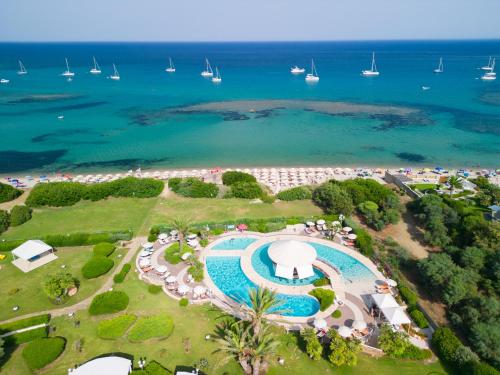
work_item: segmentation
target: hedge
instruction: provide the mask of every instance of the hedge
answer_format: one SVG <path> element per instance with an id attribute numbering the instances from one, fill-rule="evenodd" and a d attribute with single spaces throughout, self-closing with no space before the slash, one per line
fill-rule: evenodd
<path id="1" fill-rule="evenodd" d="M 5 210 L 0 210 L 0 234 L 8 229 L 9 225 L 10 225 L 10 217 L 9 213 Z"/>
<path id="2" fill-rule="evenodd" d="M 81 233 L 61 234 L 49 235 L 40 237 L 39 239 L 53 247 L 60 247 L 77 246 L 94 245 L 103 242 L 108 242 L 113 243 L 117 241 L 129 240 L 133 237 L 133 232 L 129 230 L 125 230 L 121 231 L 100 232 L 88 233 Z M 22 239 L 6 241 L 0 241 L 0 252 L 6 251 L 10 251 L 17 247 L 30 238 Z"/>
<path id="3" fill-rule="evenodd" d="M 342 315 L 342 311 L 337 309 L 338 310 L 336 310 L 330 315 L 334 318 L 337 319 L 341 317 Z"/>
<path id="4" fill-rule="evenodd" d="M 214 198 L 218 195 L 219 189 L 217 185 L 213 183 L 206 183 L 197 178 L 190 177 L 182 179 L 173 179 L 169 180 L 169 188 L 176 193 L 183 196 L 193 198 Z"/>
<path id="5" fill-rule="evenodd" d="M 312 296 L 313 296 L 318 299 L 318 300 L 320 304 L 320 311 L 324 311 L 332 305 L 334 301 L 335 297 L 335 292 L 331 290 L 322 288 L 316 288 L 311 291 L 308 293 Z"/>
<path id="6" fill-rule="evenodd" d="M 103 256 L 94 256 L 83 266 L 81 271 L 83 276 L 87 279 L 95 278 L 105 274 L 113 268 L 114 264 L 113 260 Z"/>
<path id="7" fill-rule="evenodd" d="M 113 253 L 116 248 L 114 244 L 106 242 L 96 244 L 93 248 L 93 252 L 95 256 L 102 256 L 107 257 Z"/>
<path id="8" fill-rule="evenodd" d="M 128 329 L 130 328 L 137 318 L 135 315 L 129 314 L 125 314 L 117 317 L 99 322 L 97 330 L 97 335 L 102 339 L 117 339 L 123 336 Z"/>
<path id="9" fill-rule="evenodd" d="M 399 284 L 401 285 L 398 285 L 398 289 L 401 296 L 409 307 L 415 307 L 418 301 L 418 297 L 416 293 L 412 291 L 409 287 L 403 284 Z"/>
<path id="10" fill-rule="evenodd" d="M 224 185 L 229 186 L 236 184 L 234 183 L 245 182 L 257 182 L 256 178 L 252 175 L 247 173 L 236 171 L 226 171 L 222 176 L 222 181 Z"/>
<path id="11" fill-rule="evenodd" d="M 18 226 L 30 220 L 32 216 L 32 212 L 31 208 L 28 207 L 23 205 L 15 205 L 10 211 L 10 225 L 13 226 Z"/>
<path id="12" fill-rule="evenodd" d="M 173 331 L 174 326 L 172 318 L 166 314 L 159 314 L 159 315 L 144 317 L 140 317 L 135 325 L 131 329 L 128 334 L 128 339 L 133 342 L 139 342 L 153 338 L 159 338 L 163 339 L 168 337 Z"/>
<path id="13" fill-rule="evenodd" d="M 227 195 L 226 193 L 226 198 L 234 198 L 253 199 L 260 198 L 265 194 L 261 187 L 257 182 L 237 182 L 230 186 L 231 188 Z"/>
<path id="14" fill-rule="evenodd" d="M 179 243 L 177 242 L 168 247 L 165 251 L 164 257 L 166 261 L 170 263 L 171 264 L 177 264 L 181 262 L 182 260 L 181 256 L 185 253 L 188 252 L 192 253 L 194 252 L 193 248 L 192 248 L 186 244 L 182 243 L 182 251 L 179 251 Z"/>
<path id="15" fill-rule="evenodd" d="M 313 282 L 313 285 L 317 287 L 330 285 L 330 281 L 327 277 L 323 277 L 319 279 L 318 279 Z"/>
<path id="16" fill-rule="evenodd" d="M 40 314 L 42 315 L 35 316 L 6 323 L 0 324 L 0 334 L 2 334 L 13 331 L 33 326 L 41 324 L 46 324 L 50 322 L 51 316 L 50 314 Z"/>
<path id="17" fill-rule="evenodd" d="M 179 301 L 179 306 L 182 307 L 187 307 L 189 304 L 189 300 L 186 298 L 181 298 Z"/>
<path id="18" fill-rule="evenodd" d="M 114 282 L 117 283 L 122 283 L 127 275 L 131 268 L 131 266 L 129 263 L 125 263 L 119 273 L 115 274 L 113 278 Z"/>
<path id="19" fill-rule="evenodd" d="M 44 338 L 48 336 L 48 327 L 47 326 L 15 334 L 4 338 L 5 342 L 5 346 L 15 346 L 41 338 Z"/>
<path id="20" fill-rule="evenodd" d="M 2 183 L 0 183 L 0 203 L 1 203 L 13 200 L 22 195 L 23 191 L 15 188 L 10 185 Z"/>
<path id="21" fill-rule="evenodd" d="M 114 313 L 121 311 L 127 308 L 129 303 L 129 299 L 128 295 L 124 292 L 120 291 L 110 291 L 97 295 L 94 297 L 89 308 L 89 315 L 98 315 Z"/>
<path id="22" fill-rule="evenodd" d="M 357 236 L 356 241 L 356 245 L 361 253 L 366 256 L 371 257 L 374 253 L 373 244 L 373 240 L 369 233 L 366 230 L 362 229 L 356 229 L 354 231 Z"/>
<path id="23" fill-rule="evenodd" d="M 164 185 L 162 181 L 147 178 L 141 179 L 130 177 L 109 182 L 105 182 L 93 185 L 88 185 L 72 182 L 56 182 L 37 184 L 32 190 L 26 201 L 26 205 L 31 207 L 52 206 L 58 207 L 65 206 L 71 206 L 84 199 L 95 201 L 104 199 L 110 197 L 132 197 L 141 198 L 156 197 L 162 192 Z"/>
<path id="24" fill-rule="evenodd" d="M 454 355 L 457 350 L 462 344 L 461 342 L 453 332 L 452 330 L 446 327 L 439 327 L 434 333 L 432 337 L 431 343 L 438 356 L 444 361 L 450 364 L 452 364 L 454 360 Z"/>
<path id="25" fill-rule="evenodd" d="M 312 199 L 312 192 L 310 188 L 306 186 L 299 186 L 292 188 L 279 192 L 276 196 L 276 198 L 281 200 L 284 201 L 305 200 Z"/>
<path id="26" fill-rule="evenodd" d="M 61 337 L 52 337 L 50 338 L 43 338 L 32 341 L 23 349 L 22 356 L 30 369 L 40 369 L 51 363 L 61 355 L 65 348 L 66 340 Z"/>
<path id="27" fill-rule="evenodd" d="M 419 328 L 423 329 L 428 327 L 429 326 L 429 322 L 427 320 L 425 316 L 421 311 L 416 308 L 415 308 L 409 311 L 410 316 Z"/>

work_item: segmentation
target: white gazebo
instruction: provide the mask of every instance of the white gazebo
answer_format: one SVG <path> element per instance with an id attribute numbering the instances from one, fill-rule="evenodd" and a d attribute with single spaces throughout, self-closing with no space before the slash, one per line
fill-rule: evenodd
<path id="1" fill-rule="evenodd" d="M 49 245 L 40 240 L 28 240 L 13 250 L 12 251 L 13 259 L 12 263 L 22 271 L 27 273 L 58 258 L 53 252 L 53 248 Z"/>
<path id="2" fill-rule="evenodd" d="M 275 265 L 275 276 L 290 279 L 302 279 L 310 277 L 314 275 L 313 264 L 317 257 L 317 253 L 314 247 L 304 242 L 293 240 L 288 240 L 284 241 L 276 241 L 269 246 L 268 255 Z"/>
<path id="3" fill-rule="evenodd" d="M 68 374 L 75 375 L 94 375 L 98 374 L 115 375 L 126 375 L 131 373 L 132 369 L 132 364 L 131 360 L 122 357 L 114 356 L 108 356 L 99 358 L 89 361 L 75 369 L 68 370 Z"/>
<path id="4" fill-rule="evenodd" d="M 389 308 L 385 308 L 381 309 L 382 314 L 383 314 L 389 323 L 393 325 L 410 324 L 411 322 L 409 318 L 402 307 L 391 307 Z"/>

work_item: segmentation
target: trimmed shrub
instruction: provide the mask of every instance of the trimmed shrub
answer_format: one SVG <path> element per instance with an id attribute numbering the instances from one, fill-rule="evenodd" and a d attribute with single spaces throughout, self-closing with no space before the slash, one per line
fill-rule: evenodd
<path id="1" fill-rule="evenodd" d="M 310 294 L 310 295 L 318 299 L 318 300 L 320 304 L 320 311 L 324 311 L 332 305 L 334 301 L 335 297 L 335 292 L 331 290 L 322 288 L 316 288 L 308 293 Z"/>
<path id="2" fill-rule="evenodd" d="M 313 282 L 313 285 L 317 287 L 323 286 L 327 286 L 330 285 L 330 281 L 327 277 L 323 277 L 319 279 L 318 279 Z"/>
<path id="3" fill-rule="evenodd" d="M 131 266 L 129 263 L 125 263 L 119 273 L 115 274 L 113 278 L 114 282 L 117 283 L 122 283 L 127 275 L 131 268 Z"/>
<path id="4" fill-rule="evenodd" d="M 464 369 L 462 373 L 469 375 L 499 375 L 499 371 L 497 370 L 493 367 L 485 363 L 477 362 L 474 361 L 467 364 Z"/>
<path id="5" fill-rule="evenodd" d="M 10 217 L 8 212 L 4 210 L 0 210 L 0 234 L 8 229 L 8 228 L 10 224 Z"/>
<path id="6" fill-rule="evenodd" d="M 206 183 L 197 178 L 190 177 L 182 179 L 178 182 L 174 179 L 173 183 L 169 182 L 169 186 L 171 190 L 178 194 L 186 197 L 195 198 L 214 198 L 218 195 L 219 189 L 216 184 L 210 183 Z"/>
<path id="7" fill-rule="evenodd" d="M 333 318 L 337 319 L 341 317 L 342 315 L 342 314 L 341 310 L 337 310 L 339 309 L 335 310 L 331 315 Z"/>
<path id="8" fill-rule="evenodd" d="M 148 286 L 148 291 L 152 294 L 158 294 L 162 291 L 162 287 L 159 285 L 155 285 L 151 284 L 149 285 Z"/>
<path id="9" fill-rule="evenodd" d="M 166 375 L 171 373 L 171 372 L 157 362 L 153 360 L 146 365 L 144 369 L 147 375 Z"/>
<path id="10" fill-rule="evenodd" d="M 10 185 L 2 183 L 0 183 L 0 203 L 1 203 L 13 200 L 23 194 L 22 190 L 17 189 Z"/>
<path id="11" fill-rule="evenodd" d="M 361 253 L 366 256 L 370 257 L 373 256 L 374 252 L 373 245 L 373 240 L 369 233 L 366 230 L 362 229 L 357 229 L 356 228 L 355 233 L 357 236 L 356 240 L 356 245 Z"/>
<path id="12" fill-rule="evenodd" d="M 224 185 L 229 186 L 236 184 L 234 183 L 245 182 L 257 182 L 256 178 L 252 175 L 247 173 L 236 171 L 226 171 L 222 176 L 222 181 Z"/>
<path id="13" fill-rule="evenodd" d="M 290 189 L 284 190 L 280 192 L 276 195 L 276 198 L 284 201 L 305 200 L 312 199 L 312 192 L 310 188 L 306 186 L 299 186 Z"/>
<path id="14" fill-rule="evenodd" d="M 93 252 L 94 256 L 102 256 L 107 257 L 113 253 L 116 248 L 114 244 L 106 242 L 96 244 L 93 248 Z"/>
<path id="15" fill-rule="evenodd" d="M 426 328 L 429 326 L 429 322 L 427 320 L 425 316 L 421 311 L 416 308 L 410 310 L 409 314 L 412 319 L 420 329 Z"/>
<path id="16" fill-rule="evenodd" d="M 5 346 L 15 346 L 41 338 L 44 338 L 48 336 L 48 328 L 47 326 L 19 333 L 9 336 L 5 337 Z"/>
<path id="17" fill-rule="evenodd" d="M 10 214 L 10 225 L 13 226 L 18 226 L 28 221 L 32 218 L 32 212 L 31 208 L 28 207 L 23 205 L 16 205 L 11 209 Z"/>
<path id="18" fill-rule="evenodd" d="M 431 341 L 432 345 L 436 352 L 439 357 L 444 361 L 451 364 L 453 363 L 454 356 L 458 348 L 463 345 L 453 332 L 452 330 L 447 327 L 439 327 L 434 333 Z"/>
<path id="19" fill-rule="evenodd" d="M 418 301 L 418 297 L 415 292 L 413 292 L 410 288 L 403 284 L 399 284 L 401 285 L 398 285 L 398 289 L 401 296 L 409 307 L 415 307 Z"/>
<path id="20" fill-rule="evenodd" d="M 81 271 L 83 276 L 87 279 L 95 278 L 105 274 L 113 268 L 114 264 L 113 260 L 103 256 L 94 256 L 83 266 Z"/>
<path id="21" fill-rule="evenodd" d="M 135 325 L 131 329 L 128 335 L 128 339 L 133 342 L 139 342 L 150 339 L 155 338 L 159 338 L 163 339 L 169 337 L 173 330 L 174 326 L 172 318 L 166 314 L 161 314 L 153 316 L 145 317 L 140 317 Z"/>
<path id="22" fill-rule="evenodd" d="M 36 316 L 18 320 L 12 322 L 4 323 L 0 325 L 0 334 L 2 334 L 13 331 L 33 326 L 41 324 L 48 324 L 51 318 L 50 314 L 42 314 L 37 316 Z"/>
<path id="23" fill-rule="evenodd" d="M 94 297 L 89 308 L 89 315 L 98 315 L 114 313 L 121 311 L 127 308 L 129 303 L 129 299 L 128 295 L 124 292 L 120 291 L 110 291 L 97 295 Z"/>
<path id="24" fill-rule="evenodd" d="M 38 184 L 33 187 L 26 201 L 26 205 L 31 207 L 52 206 L 58 207 L 67 206 L 71 206 L 80 201 L 83 197 L 86 186 L 80 183 L 66 182 L 52 182 L 48 183 Z"/>
<path id="25" fill-rule="evenodd" d="M 186 244 L 183 243 L 182 247 L 182 251 L 179 251 L 179 245 L 178 241 L 167 248 L 165 251 L 164 257 L 166 261 L 172 264 L 177 264 L 181 262 L 182 260 L 181 256 L 185 253 L 188 252 L 193 253 L 194 251 L 191 247 Z"/>
<path id="26" fill-rule="evenodd" d="M 189 300 L 186 298 L 181 298 L 179 301 L 179 306 L 182 307 L 187 307 L 189 303 Z"/>
<path id="27" fill-rule="evenodd" d="M 261 198 L 264 194 L 264 193 L 260 185 L 256 182 L 237 182 L 231 185 L 231 189 L 228 197 L 240 198 L 247 199 L 252 199 Z"/>
<path id="28" fill-rule="evenodd" d="M 61 355 L 65 348 L 66 340 L 61 337 L 52 337 L 50 338 L 43 338 L 37 339 L 31 342 L 23 349 L 22 354 L 23 357 L 28 366 L 33 370 L 42 368 L 51 363 Z"/>
<path id="29" fill-rule="evenodd" d="M 122 337 L 125 333 L 132 325 L 136 321 L 137 317 L 131 314 L 125 314 L 117 317 L 99 322 L 97 330 L 97 335 L 102 339 L 109 339 L 113 340 Z"/>

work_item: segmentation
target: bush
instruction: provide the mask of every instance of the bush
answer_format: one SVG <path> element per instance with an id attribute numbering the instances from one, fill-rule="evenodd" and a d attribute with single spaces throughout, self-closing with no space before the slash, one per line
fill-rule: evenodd
<path id="1" fill-rule="evenodd" d="M 51 318 L 50 314 L 42 314 L 37 316 L 36 316 L 18 320 L 12 322 L 4 323 L 0 325 L 0 335 L 9 332 L 29 327 L 41 324 L 48 324 Z"/>
<path id="2" fill-rule="evenodd" d="M 268 193 L 263 193 L 263 194 L 260 199 L 261 199 L 263 203 L 269 204 L 273 204 L 276 200 L 277 199 L 274 196 L 266 194 Z"/>
<path id="3" fill-rule="evenodd" d="M 193 263 L 188 269 L 188 273 L 193 277 L 194 281 L 199 282 L 203 281 L 204 277 L 204 268 L 203 263 L 194 257 L 192 257 L 191 262 Z"/>
<path id="4" fill-rule="evenodd" d="M 97 295 L 94 297 L 89 308 L 89 315 L 98 315 L 114 313 L 121 311 L 127 308 L 129 303 L 129 299 L 128 295 L 124 292 L 120 291 L 110 291 Z"/>
<path id="5" fill-rule="evenodd" d="M 31 207 L 50 206 L 54 206 L 58 207 L 65 206 L 70 206 L 75 204 L 80 201 L 83 197 L 86 186 L 80 183 L 66 182 L 53 182 L 51 183 L 40 183 L 34 186 L 29 195 L 25 204 Z"/>
<path id="6" fill-rule="evenodd" d="M 1 203 L 13 200 L 22 195 L 23 191 L 15 188 L 10 185 L 2 183 L 0 183 L 0 203 Z"/>
<path id="7" fill-rule="evenodd" d="M 355 233 L 357 236 L 356 241 L 356 245 L 361 253 L 366 256 L 370 257 L 373 256 L 374 252 L 373 245 L 373 240 L 369 233 L 366 230 L 362 229 L 357 229 L 356 228 Z"/>
<path id="8" fill-rule="evenodd" d="M 181 262 L 182 260 L 181 256 L 186 252 L 194 253 L 193 252 L 194 250 L 186 244 L 183 243 L 182 247 L 182 251 L 179 251 L 179 243 L 177 242 L 166 248 L 164 256 L 165 260 L 171 264 L 177 264 Z"/>
<path id="9" fill-rule="evenodd" d="M 8 228 L 10 224 L 10 217 L 8 212 L 4 210 L 0 210 L 0 234 L 8 229 Z"/>
<path id="10" fill-rule="evenodd" d="M 408 336 L 405 332 L 393 331 L 391 326 L 385 323 L 381 328 L 378 340 L 379 347 L 391 358 L 396 358 L 418 360 L 422 360 L 430 358 L 433 354 L 428 350 L 423 350 L 410 343 Z"/>
<path id="11" fill-rule="evenodd" d="M 166 314 L 158 314 L 160 315 L 145 317 L 140 317 L 137 322 L 132 328 L 129 332 L 128 339 L 133 342 L 139 342 L 153 338 L 159 338 L 163 339 L 169 337 L 173 330 L 174 326 L 172 318 Z"/>
<path id="12" fill-rule="evenodd" d="M 439 357 L 444 361 L 450 364 L 454 363 L 453 362 L 454 356 L 458 348 L 463 345 L 453 332 L 449 328 L 445 327 L 439 327 L 434 333 L 431 342 L 434 349 Z"/>
<path id="13" fill-rule="evenodd" d="M 342 315 L 342 314 L 341 310 L 336 310 L 330 315 L 334 318 L 337 319 L 341 317 Z"/>
<path id="14" fill-rule="evenodd" d="M 131 268 L 131 266 L 129 263 L 125 263 L 119 273 L 115 274 L 113 279 L 115 283 L 122 283 L 127 275 Z"/>
<path id="15" fill-rule="evenodd" d="M 78 281 L 68 272 L 59 272 L 58 274 L 52 275 L 47 276 L 42 285 L 43 290 L 50 299 L 55 302 L 63 302 L 67 297 L 69 289 L 70 289 L 78 285 Z"/>
<path id="16" fill-rule="evenodd" d="M 113 268 L 114 264 L 113 260 L 103 256 L 94 256 L 83 266 L 81 271 L 83 276 L 87 279 L 95 278 L 105 274 Z"/>
<path id="17" fill-rule="evenodd" d="M 311 360 L 321 360 L 323 351 L 323 346 L 318 338 L 315 330 L 311 328 L 306 328 L 301 332 L 301 336 L 304 341 L 306 345 L 306 352 Z"/>
<path id="18" fill-rule="evenodd" d="M 399 284 L 398 287 L 399 292 L 401 296 L 404 300 L 406 302 L 407 306 L 412 308 L 415 307 L 418 301 L 418 297 L 415 292 L 413 292 L 410 288 L 403 284 Z"/>
<path id="19" fill-rule="evenodd" d="M 32 212 L 31 208 L 28 207 L 23 205 L 16 205 L 11 209 L 10 214 L 10 225 L 13 226 L 18 226 L 30 220 L 32 216 Z"/>
<path id="20" fill-rule="evenodd" d="M 318 299 L 318 300 L 320 304 L 320 311 L 324 311 L 332 305 L 334 301 L 335 297 L 335 292 L 331 290 L 322 288 L 316 288 L 311 291 L 308 293 L 312 296 L 313 296 Z"/>
<path id="21" fill-rule="evenodd" d="M 327 182 L 322 184 L 314 190 L 312 195 L 313 201 L 327 213 L 330 214 L 342 214 L 346 216 L 350 216 L 354 209 L 352 198 L 349 195 L 345 189 L 332 182 Z"/>
<path id="22" fill-rule="evenodd" d="M 22 355 L 29 368 L 34 369 L 40 369 L 51 363 L 61 355 L 65 348 L 66 340 L 61 337 L 54 337 L 50 338 L 43 338 L 37 339 L 29 343 L 23 350 Z"/>
<path id="23" fill-rule="evenodd" d="M 94 256 L 100 256 L 107 257 L 111 255 L 117 247 L 113 244 L 108 242 L 97 243 L 93 248 L 93 252 Z"/>
<path id="24" fill-rule="evenodd" d="M 181 298 L 179 301 L 179 306 L 182 307 L 187 307 L 189 304 L 189 300 L 186 298 Z"/>
<path id="25" fill-rule="evenodd" d="M 162 287 L 159 285 L 155 285 L 151 284 L 149 285 L 148 286 L 148 291 L 152 294 L 158 294 L 162 291 Z"/>
<path id="26" fill-rule="evenodd" d="M 299 186 L 297 187 L 292 188 L 279 192 L 276 196 L 277 198 L 284 201 L 305 200 L 312 199 L 312 192 L 310 188 L 306 186 Z"/>
<path id="27" fill-rule="evenodd" d="M 496 369 L 489 365 L 485 363 L 475 362 L 469 362 L 465 367 L 463 373 L 469 375 L 499 375 L 499 373 Z"/>
<path id="28" fill-rule="evenodd" d="M 102 339 L 117 339 L 123 336 L 125 333 L 138 318 L 134 315 L 129 314 L 125 314 L 117 317 L 99 322 L 97 330 L 97 335 Z"/>
<path id="29" fill-rule="evenodd" d="M 235 183 L 244 182 L 257 182 L 256 178 L 252 175 L 247 173 L 236 171 L 226 171 L 222 176 L 222 180 L 223 184 L 227 186 L 231 186 L 235 184 Z"/>
<path id="30" fill-rule="evenodd" d="M 5 346 L 15 346 L 38 339 L 48 337 L 48 327 L 46 326 L 35 329 L 19 333 L 9 336 L 5 337 Z"/>
<path id="31" fill-rule="evenodd" d="M 171 373 L 171 372 L 157 362 L 153 360 L 154 361 L 151 361 L 146 365 L 144 369 L 146 374 L 149 375 L 166 375 Z"/>
<path id="32" fill-rule="evenodd" d="M 330 281 L 327 277 L 323 277 L 319 279 L 318 279 L 313 282 L 313 285 L 317 287 L 323 286 L 327 286 L 330 285 Z"/>
<path id="33" fill-rule="evenodd" d="M 237 182 L 231 185 L 231 189 L 229 193 L 229 197 L 248 199 L 252 199 L 261 198 L 264 194 L 264 193 L 260 185 L 256 182 Z"/>
<path id="34" fill-rule="evenodd" d="M 181 181 L 174 180 L 174 183 L 170 182 L 174 179 L 169 180 L 169 186 L 171 190 L 178 194 L 186 197 L 195 198 L 214 198 L 218 195 L 219 189 L 216 184 L 210 183 L 206 183 L 197 178 L 188 177 L 190 178 L 179 179 Z"/>
<path id="35" fill-rule="evenodd" d="M 429 322 L 427 320 L 425 316 L 421 311 L 416 308 L 415 308 L 411 310 L 410 311 L 410 316 L 419 328 L 424 329 L 422 328 L 426 328 L 429 326 Z"/>

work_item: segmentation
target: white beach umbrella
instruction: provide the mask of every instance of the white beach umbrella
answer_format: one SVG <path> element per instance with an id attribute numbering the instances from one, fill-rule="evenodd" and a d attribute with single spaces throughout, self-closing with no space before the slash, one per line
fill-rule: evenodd
<path id="1" fill-rule="evenodd" d="M 314 226 L 315 225 L 314 222 L 310 221 L 306 222 L 306 225 L 309 226 Z"/>
<path id="2" fill-rule="evenodd" d="M 139 254 L 139 256 L 143 258 L 146 257 L 150 256 L 152 254 L 148 251 L 143 250 L 143 252 L 142 250 Z"/>
<path id="3" fill-rule="evenodd" d="M 316 223 L 318 225 L 323 225 L 325 224 L 325 220 L 321 219 L 319 220 L 317 220 Z"/>
<path id="4" fill-rule="evenodd" d="M 164 233 L 160 233 L 158 236 L 158 239 L 163 240 L 167 239 L 168 238 L 168 234 Z"/>
<path id="5" fill-rule="evenodd" d="M 139 260 L 139 266 L 142 267 L 147 267 L 151 265 L 151 262 L 149 258 L 144 258 Z"/>
<path id="6" fill-rule="evenodd" d="M 154 245 L 152 243 L 148 242 L 147 242 L 143 244 L 142 243 L 142 247 L 145 249 L 152 249 Z"/>
<path id="7" fill-rule="evenodd" d="M 332 224 L 334 226 L 340 226 L 341 225 L 340 221 L 333 221 Z"/>
<path id="8" fill-rule="evenodd" d="M 391 287 L 396 287 L 398 285 L 396 281 L 392 279 L 386 279 L 387 286 L 388 284 Z"/>
<path id="9" fill-rule="evenodd" d="M 340 328 L 339 326 L 338 332 L 340 336 L 346 338 L 351 336 L 352 335 L 352 331 L 349 327 L 345 326 L 341 326 Z"/>
<path id="10" fill-rule="evenodd" d="M 323 329 L 327 327 L 327 323 L 325 319 L 315 319 L 313 323 L 314 327 L 317 329 Z"/>
<path id="11" fill-rule="evenodd" d="M 171 275 L 167 277 L 165 281 L 168 283 L 173 283 L 177 281 L 177 277 L 173 275 Z"/>
<path id="12" fill-rule="evenodd" d="M 360 331 L 365 330 L 363 329 L 367 328 L 367 323 L 363 320 L 354 320 L 352 326 L 353 329 Z"/>
<path id="13" fill-rule="evenodd" d="M 347 235 L 347 238 L 351 240 L 355 240 L 357 237 L 357 235 L 353 233 L 351 233 Z"/>
<path id="14" fill-rule="evenodd" d="M 162 274 L 167 272 L 168 271 L 168 267 L 164 265 L 161 265 L 155 268 L 155 269 L 157 272 Z"/>
<path id="15" fill-rule="evenodd" d="M 188 239 L 192 240 L 197 238 L 197 235 L 195 234 L 188 234 L 187 236 L 187 240 Z"/>
<path id="16" fill-rule="evenodd" d="M 171 230 L 170 234 L 173 235 L 177 235 L 178 233 L 178 231 L 176 230 Z"/>
<path id="17" fill-rule="evenodd" d="M 347 226 L 343 228 L 343 231 L 346 232 L 351 232 L 352 230 L 352 228 L 351 227 L 347 227 Z"/>
<path id="18" fill-rule="evenodd" d="M 186 260 L 192 255 L 190 252 L 184 252 L 186 253 L 182 254 L 181 259 L 185 261 Z"/>
<path id="19" fill-rule="evenodd" d="M 180 294 L 185 294 L 190 292 L 191 290 L 191 288 L 184 284 L 182 284 L 177 288 L 179 289 L 177 289 Z"/>
<path id="20" fill-rule="evenodd" d="M 200 285 L 198 285 L 194 287 L 193 292 L 196 295 L 201 295 L 205 293 L 206 292 L 206 288 Z"/>

